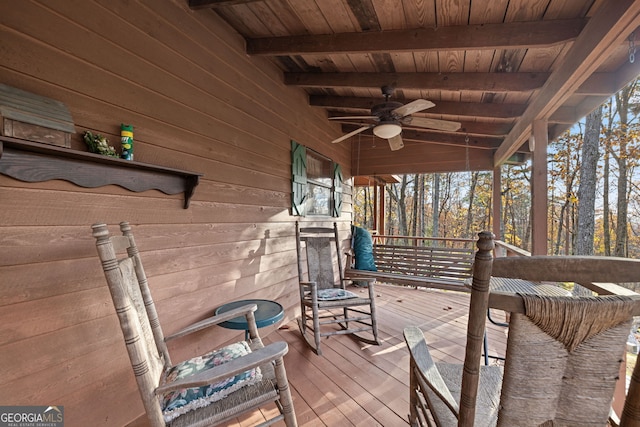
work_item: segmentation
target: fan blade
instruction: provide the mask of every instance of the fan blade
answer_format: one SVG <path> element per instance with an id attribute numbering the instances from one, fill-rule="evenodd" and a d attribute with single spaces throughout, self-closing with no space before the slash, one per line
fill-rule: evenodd
<path id="1" fill-rule="evenodd" d="M 355 120 L 369 119 L 376 120 L 379 118 L 375 116 L 341 116 L 339 117 L 329 117 L 329 120 L 352 120 L 357 119 Z"/>
<path id="2" fill-rule="evenodd" d="M 351 137 L 352 136 L 364 131 L 367 130 L 373 126 L 374 125 L 370 125 L 368 126 L 364 126 L 351 132 L 344 135 L 332 141 L 332 143 L 336 143 L 341 142 Z"/>
<path id="3" fill-rule="evenodd" d="M 392 111 L 393 114 L 398 117 L 403 117 L 419 111 L 434 107 L 436 105 L 432 102 L 424 99 L 419 99 L 411 102 L 403 106 L 397 108 Z"/>
<path id="4" fill-rule="evenodd" d="M 389 146 L 392 151 L 398 150 L 404 147 L 404 143 L 400 134 L 396 136 L 388 139 Z"/>
<path id="5" fill-rule="evenodd" d="M 458 131 L 461 127 L 461 123 L 457 122 L 434 119 L 418 117 L 412 117 L 405 123 L 409 126 L 415 126 L 439 130 L 450 131 Z"/>

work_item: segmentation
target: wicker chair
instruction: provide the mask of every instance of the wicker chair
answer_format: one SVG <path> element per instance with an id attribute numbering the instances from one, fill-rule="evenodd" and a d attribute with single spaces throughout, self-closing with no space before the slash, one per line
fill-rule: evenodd
<path id="1" fill-rule="evenodd" d="M 336 223 L 332 228 L 312 227 L 300 228 L 296 222 L 296 236 L 300 290 L 301 316 L 298 320 L 300 330 L 305 340 L 316 354 L 321 355 L 321 337 L 343 334 L 349 334 L 360 341 L 379 346 L 375 304 L 374 278 L 358 279 L 367 283 L 367 296 L 361 296 L 345 289 L 344 272 L 340 255 L 340 244 Z M 371 338 L 361 336 L 362 332 L 371 333 Z M 338 324 L 340 328 L 330 328 Z M 337 266 L 338 270 L 333 269 Z"/>
<path id="2" fill-rule="evenodd" d="M 524 295 L 504 293 L 488 293 L 491 274 L 501 277 L 581 283 L 586 286 L 594 282 L 636 282 L 640 276 L 640 260 L 596 257 L 529 257 L 492 260 L 493 238 L 492 233 L 480 233 L 475 263 L 464 365 L 433 362 L 421 330 L 415 327 L 406 328 L 404 335 L 410 351 L 410 425 L 415 426 L 590 426 L 606 426 L 633 315 L 640 314 L 640 295 L 622 296 L 616 295 L 587 297 Z M 511 313 L 505 366 L 480 366 L 487 307 L 494 307 Z M 636 415 L 626 414 L 629 427 L 639 420 Z M 627 401 L 636 403 L 640 396 L 629 395 Z"/>
<path id="3" fill-rule="evenodd" d="M 120 224 L 121 235 L 110 237 L 106 224 L 96 224 L 92 226 L 98 253 L 121 326 L 125 342 L 147 417 L 151 426 L 213 426 L 234 418 L 243 413 L 254 410 L 274 401 L 281 413 L 261 426 L 283 420 L 288 427 L 297 425 L 283 360 L 289 348 L 285 342 L 277 342 L 263 347 L 255 321 L 256 304 L 244 306 L 201 321 L 170 336 L 164 337 L 150 292 L 140 256 L 129 224 L 125 222 Z M 233 344 L 172 366 L 166 342 L 234 318 L 245 315 L 249 328 L 249 340 Z M 125 255 L 118 259 L 118 253 L 126 251 Z"/>

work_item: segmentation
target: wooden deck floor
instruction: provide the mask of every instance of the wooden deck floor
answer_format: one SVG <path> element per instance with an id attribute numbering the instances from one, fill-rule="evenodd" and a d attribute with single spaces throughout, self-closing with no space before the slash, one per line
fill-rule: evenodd
<path id="1" fill-rule="evenodd" d="M 267 337 L 265 341 L 269 342 L 283 340 L 289 344 L 289 352 L 284 359 L 292 391 L 299 426 L 383 426 L 387 427 L 408 425 L 408 355 L 402 334 L 404 326 L 417 325 L 424 331 L 435 360 L 450 361 L 463 361 L 469 295 L 456 292 L 406 288 L 389 285 L 377 284 L 378 321 L 382 346 L 363 345 L 346 336 L 335 336 L 324 339 L 322 343 L 323 357 L 316 356 L 305 344 L 295 322 L 284 325 Z M 503 354 L 506 343 L 505 329 L 488 324 L 490 354 Z M 254 425 L 264 419 L 260 411 L 228 425 L 233 426 L 247 426 Z"/>

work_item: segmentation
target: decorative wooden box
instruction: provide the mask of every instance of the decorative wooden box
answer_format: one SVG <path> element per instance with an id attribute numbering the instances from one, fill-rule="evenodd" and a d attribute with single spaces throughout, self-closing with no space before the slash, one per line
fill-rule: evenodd
<path id="1" fill-rule="evenodd" d="M 1 135 L 26 140 L 49 144 L 62 147 L 69 148 L 71 135 L 75 130 L 71 115 L 66 106 L 61 102 L 2 84 L 0 84 L 0 120 L 2 124 Z"/>

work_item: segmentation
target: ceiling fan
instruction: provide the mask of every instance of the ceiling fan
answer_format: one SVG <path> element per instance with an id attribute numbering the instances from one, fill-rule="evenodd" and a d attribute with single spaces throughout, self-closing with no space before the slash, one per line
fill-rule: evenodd
<path id="1" fill-rule="evenodd" d="M 391 150 L 400 150 L 404 145 L 401 135 L 402 125 L 408 125 L 425 128 L 449 131 L 456 131 L 461 128 L 461 123 L 449 121 L 418 117 L 411 117 L 412 114 L 432 107 L 436 105 L 430 101 L 423 99 L 418 99 L 406 104 L 398 103 L 400 102 L 389 101 L 394 89 L 392 86 L 383 86 L 381 89 L 386 101 L 371 107 L 371 116 L 356 116 L 334 117 L 328 118 L 331 120 L 373 120 L 375 123 L 363 126 L 332 141 L 332 143 L 338 143 L 366 130 L 373 128 L 373 134 L 381 138 L 387 139 Z"/>

